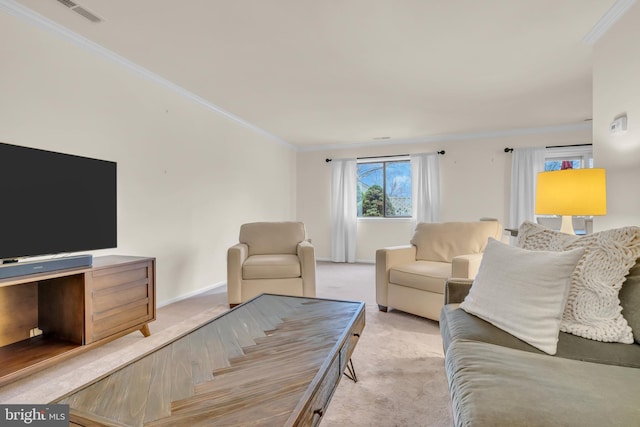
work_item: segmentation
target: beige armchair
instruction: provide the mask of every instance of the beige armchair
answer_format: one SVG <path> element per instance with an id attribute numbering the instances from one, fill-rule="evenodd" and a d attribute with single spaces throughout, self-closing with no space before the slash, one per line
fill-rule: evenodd
<path id="1" fill-rule="evenodd" d="M 502 229 L 499 221 L 480 221 L 476 222 L 418 223 L 410 245 L 384 248 L 376 251 L 376 300 L 380 310 L 386 312 L 390 307 L 438 321 L 444 302 L 445 281 L 449 278 L 474 278 L 477 273 L 489 236 L 501 241 Z"/>
<path id="2" fill-rule="evenodd" d="M 228 249 L 227 260 L 227 283 L 229 306 L 233 307 L 262 293 L 268 293 L 298 296 L 315 297 L 315 256 L 314 247 L 307 239 L 305 225 L 301 222 L 255 222 L 241 225 L 239 243 Z"/>

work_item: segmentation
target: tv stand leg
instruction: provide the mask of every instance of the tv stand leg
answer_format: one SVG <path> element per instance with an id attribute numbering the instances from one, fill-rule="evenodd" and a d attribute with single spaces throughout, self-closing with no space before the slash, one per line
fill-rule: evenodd
<path id="1" fill-rule="evenodd" d="M 145 337 L 149 337 L 151 334 L 148 324 L 144 324 L 140 329 L 140 331 L 143 335 Z"/>

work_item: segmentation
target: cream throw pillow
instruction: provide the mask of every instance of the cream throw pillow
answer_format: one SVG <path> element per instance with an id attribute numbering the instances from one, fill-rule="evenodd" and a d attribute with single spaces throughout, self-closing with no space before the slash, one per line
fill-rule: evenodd
<path id="1" fill-rule="evenodd" d="M 627 274 L 640 256 L 640 227 L 633 226 L 607 230 L 583 236 L 575 236 L 548 229 L 540 225 L 526 221 L 519 227 L 518 242 L 523 249 L 561 251 L 584 247 L 585 252 L 577 267 L 573 277 L 566 308 L 564 312 L 560 330 L 589 339 L 606 342 L 634 343 L 632 331 L 622 313 L 618 295 Z"/>
<path id="2" fill-rule="evenodd" d="M 540 251 L 531 251 L 508 245 L 490 238 L 484 253 L 479 270 L 468 295 L 461 304 L 460 308 L 483 319 L 535 347 L 549 354 L 556 354 L 560 324 L 569 290 L 572 275 L 585 250 L 581 248 L 564 252 Z"/>

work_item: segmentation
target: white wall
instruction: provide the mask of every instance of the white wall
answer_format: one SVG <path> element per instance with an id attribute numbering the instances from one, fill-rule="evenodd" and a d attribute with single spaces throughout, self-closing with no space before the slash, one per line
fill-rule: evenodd
<path id="1" fill-rule="evenodd" d="M 607 172 L 607 201 L 608 215 L 594 219 L 594 228 L 599 230 L 629 225 L 640 225 L 640 196 L 638 190 L 640 179 L 640 6 L 635 4 L 597 43 L 594 49 L 593 76 L 593 116 L 594 160 L 595 166 L 605 168 Z M 612 135 L 609 131 L 609 124 L 620 114 L 626 112 L 628 119 L 628 131 L 621 135 Z"/>
<path id="2" fill-rule="evenodd" d="M 475 220 L 482 216 L 496 217 L 504 224 L 508 217 L 510 157 L 502 152 L 503 147 L 563 145 L 593 142 L 595 166 L 607 168 L 608 215 L 594 218 L 594 230 L 599 230 L 629 225 L 640 225 L 640 198 L 636 190 L 640 181 L 640 42 L 640 5 L 636 4 L 594 45 L 593 76 L 593 131 L 579 131 L 563 133 L 531 135 L 394 146 L 356 147 L 350 149 L 303 152 L 298 155 L 297 175 L 298 179 L 297 208 L 298 218 L 304 221 L 315 244 L 318 257 L 328 259 L 330 254 L 330 166 L 324 162 L 324 157 L 335 158 L 427 152 L 445 149 L 447 154 L 441 158 L 442 204 L 441 220 Z M 358 223 L 357 260 L 373 261 L 376 249 L 381 246 L 406 244 L 412 233 L 412 223 L 407 221 L 369 221 Z M 622 112 L 628 115 L 628 131 L 622 135 L 610 135 L 609 123 Z"/>
<path id="3" fill-rule="evenodd" d="M 97 252 L 93 255 L 109 253 L 157 257 L 157 301 L 161 304 L 226 280 L 226 249 L 237 241 L 240 224 L 247 221 L 295 219 L 295 151 L 289 147 L 260 135 L 118 65 L 58 37 L 6 14 L 0 13 L 0 58 L 2 65 L 0 84 L 0 141 L 10 143 L 114 161 L 118 162 L 118 249 Z"/>
<path id="4" fill-rule="evenodd" d="M 119 246 L 115 253 L 158 257 L 158 301 L 162 303 L 225 280 L 226 248 L 236 242 L 239 225 L 246 221 L 296 219 L 304 221 L 321 260 L 330 258 L 330 166 L 323 161 L 327 157 L 334 158 L 428 152 L 445 149 L 448 153 L 441 157 L 442 220 L 475 220 L 483 216 L 495 217 L 505 224 L 508 212 L 510 157 L 502 148 L 587 143 L 593 139 L 589 131 L 495 137 L 421 144 L 358 147 L 294 153 L 292 149 L 245 128 L 93 54 L 8 15 L 0 13 L 0 57 L 3 66 L 0 87 L 0 141 L 117 161 L 119 169 Z M 640 180 L 640 46 L 635 41 L 640 39 L 640 7 L 636 4 L 594 47 L 594 116 L 593 141 L 596 166 L 608 168 L 608 215 L 595 220 L 596 229 L 632 224 L 640 225 L 640 199 L 632 193 Z M 373 261 L 376 248 L 407 243 L 414 225 L 406 220 L 360 222 L 358 229 L 358 260 Z M 628 112 L 629 130 L 626 135 L 614 137 L 607 132 L 610 121 L 621 112 Z"/>
<path id="5" fill-rule="evenodd" d="M 440 156 L 442 221 L 474 221 L 484 217 L 498 218 L 503 225 L 507 226 L 510 188 L 511 154 L 503 152 L 505 147 L 526 147 L 591 143 L 591 131 L 586 129 L 561 132 L 489 137 L 418 144 L 362 146 L 340 150 L 299 152 L 297 164 L 297 215 L 299 220 L 304 221 L 316 248 L 316 256 L 321 259 L 330 259 L 330 176 L 331 165 L 325 162 L 325 158 L 342 158 L 432 152 L 444 149 L 447 154 Z M 407 220 L 378 220 L 369 219 L 359 221 L 358 226 L 356 260 L 374 262 L 376 249 L 387 246 L 408 244 L 413 232 L 414 223 Z"/>

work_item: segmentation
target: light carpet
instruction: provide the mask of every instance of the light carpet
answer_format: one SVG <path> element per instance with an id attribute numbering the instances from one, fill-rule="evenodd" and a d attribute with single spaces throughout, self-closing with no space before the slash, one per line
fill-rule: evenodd
<path id="1" fill-rule="evenodd" d="M 366 326 L 352 357 L 358 378 L 357 384 L 343 377 L 323 418 L 322 427 L 341 426 L 452 426 L 452 421 L 448 389 L 444 368 L 442 345 L 437 322 L 393 310 L 387 313 L 379 312 L 375 303 L 375 267 L 371 264 L 336 264 L 328 262 L 317 262 L 317 297 L 364 301 L 366 305 Z M 158 309 L 157 320 L 149 325 L 153 335 L 147 338 L 136 332 L 80 355 L 51 368 L 16 382 L 0 388 L 0 403 L 49 403 L 162 344 L 194 328 L 226 310 L 226 288 L 218 288 Z"/>
<path id="2" fill-rule="evenodd" d="M 394 427 L 453 426 L 448 388 L 444 367 L 442 341 L 437 322 L 395 310 L 385 313 L 378 310 L 375 300 L 375 266 L 371 264 L 344 264 L 325 262 L 317 262 L 317 297 L 365 301 L 366 307 L 366 325 L 352 357 L 358 380 L 355 384 L 344 376 L 340 383 L 322 420 L 322 427 L 339 427 L 347 425 L 361 427 L 369 426 Z"/>
<path id="3" fill-rule="evenodd" d="M 322 426 L 451 426 L 452 422 L 448 390 L 441 347 L 442 343 L 436 325 L 417 317 L 398 312 L 380 313 L 377 308 L 367 305 L 366 326 L 352 357 L 358 380 L 357 384 L 343 377 L 323 418 Z"/>

